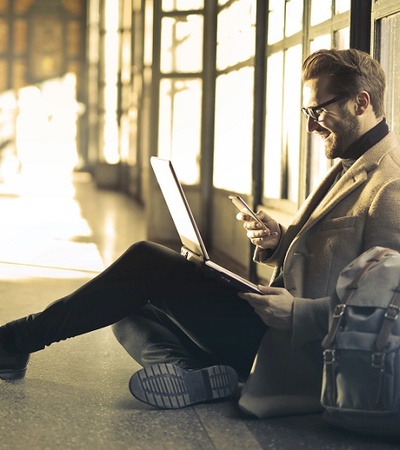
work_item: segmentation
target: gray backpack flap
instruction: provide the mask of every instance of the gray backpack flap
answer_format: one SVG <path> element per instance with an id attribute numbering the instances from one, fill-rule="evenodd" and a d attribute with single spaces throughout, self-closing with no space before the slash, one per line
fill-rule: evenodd
<path id="1" fill-rule="evenodd" d="M 400 437 L 400 320 L 399 316 L 400 302 L 400 254 L 393 250 L 380 247 L 374 247 L 363 254 L 346 267 L 339 276 L 333 300 L 329 331 L 322 344 L 324 349 L 324 364 L 321 403 L 325 410 L 324 418 L 334 425 L 360 432 L 390 437 Z"/>

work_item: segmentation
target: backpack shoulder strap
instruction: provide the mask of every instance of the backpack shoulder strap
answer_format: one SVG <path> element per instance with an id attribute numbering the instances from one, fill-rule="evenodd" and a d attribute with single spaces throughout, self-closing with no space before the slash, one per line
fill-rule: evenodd
<path id="1" fill-rule="evenodd" d="M 382 388 L 383 376 L 385 369 L 385 361 L 386 355 L 384 348 L 390 336 L 395 323 L 399 316 L 400 306 L 400 283 L 394 290 L 394 295 L 385 313 L 380 331 L 376 343 L 375 343 L 377 351 L 371 355 L 371 367 L 373 371 L 373 382 L 371 385 L 371 390 L 369 400 L 371 408 L 374 408 L 378 405 Z"/>
<path id="2" fill-rule="evenodd" d="M 400 310 L 400 283 L 394 290 L 394 295 L 391 302 L 388 306 L 385 314 L 381 329 L 376 342 L 376 347 L 378 352 L 381 352 L 384 348 L 390 336 L 395 323 L 399 316 Z"/>

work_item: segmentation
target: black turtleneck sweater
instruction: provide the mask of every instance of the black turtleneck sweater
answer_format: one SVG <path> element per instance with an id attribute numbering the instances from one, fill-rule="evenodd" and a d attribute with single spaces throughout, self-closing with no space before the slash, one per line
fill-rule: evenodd
<path id="1" fill-rule="evenodd" d="M 382 139 L 389 133 L 389 128 L 387 124 L 385 119 L 384 119 L 362 136 L 347 149 L 342 158 L 343 172 L 346 172 L 357 159 L 361 156 L 368 150 L 376 144 Z"/>

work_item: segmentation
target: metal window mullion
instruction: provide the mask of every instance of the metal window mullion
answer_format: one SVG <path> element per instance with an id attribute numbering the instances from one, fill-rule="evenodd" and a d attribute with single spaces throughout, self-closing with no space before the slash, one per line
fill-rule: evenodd
<path id="1" fill-rule="evenodd" d="M 161 47 L 161 0 L 154 0 L 153 9 L 153 32 L 152 65 L 151 99 L 150 123 L 152 123 L 151 132 L 149 128 L 149 140 L 150 144 L 149 146 L 151 155 L 156 155 L 158 150 L 159 130 L 159 120 L 160 90 L 161 74 L 160 69 Z"/>
<path id="2" fill-rule="evenodd" d="M 253 114 L 253 136 L 252 187 L 253 209 L 256 209 L 262 201 L 263 193 L 263 178 L 265 135 L 266 101 L 267 63 L 265 44 L 267 42 L 269 2 L 264 0 L 257 0 L 256 21 L 256 44 L 254 62 L 254 91 Z M 249 255 L 249 280 L 257 282 L 257 274 L 256 265 L 253 259 L 253 247 L 249 241 L 250 248 Z"/>
<path id="3" fill-rule="evenodd" d="M 216 75 L 217 22 L 218 18 L 218 0 L 206 0 L 205 4 L 203 26 L 203 60 L 202 83 L 201 121 L 200 150 L 200 167 L 201 219 L 200 226 L 206 242 L 212 242 L 211 236 L 212 232 L 212 210 L 213 188 L 214 154 L 215 120 Z"/>
<path id="4" fill-rule="evenodd" d="M 371 50 L 371 14 L 372 0 L 351 0 L 350 21 L 350 47 L 365 51 L 369 53 Z M 363 23 L 363 27 L 359 25 Z"/>

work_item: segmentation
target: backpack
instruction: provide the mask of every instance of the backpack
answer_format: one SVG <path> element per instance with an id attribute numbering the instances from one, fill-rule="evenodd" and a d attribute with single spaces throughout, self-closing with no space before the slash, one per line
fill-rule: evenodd
<path id="1" fill-rule="evenodd" d="M 321 404 L 325 410 L 324 417 L 331 424 L 358 432 L 389 437 L 400 437 L 400 255 L 397 251 L 380 247 L 373 247 L 357 258 L 342 271 L 337 281 L 336 292 L 332 298 L 329 331 L 322 343 L 324 350 L 324 360 Z"/>

